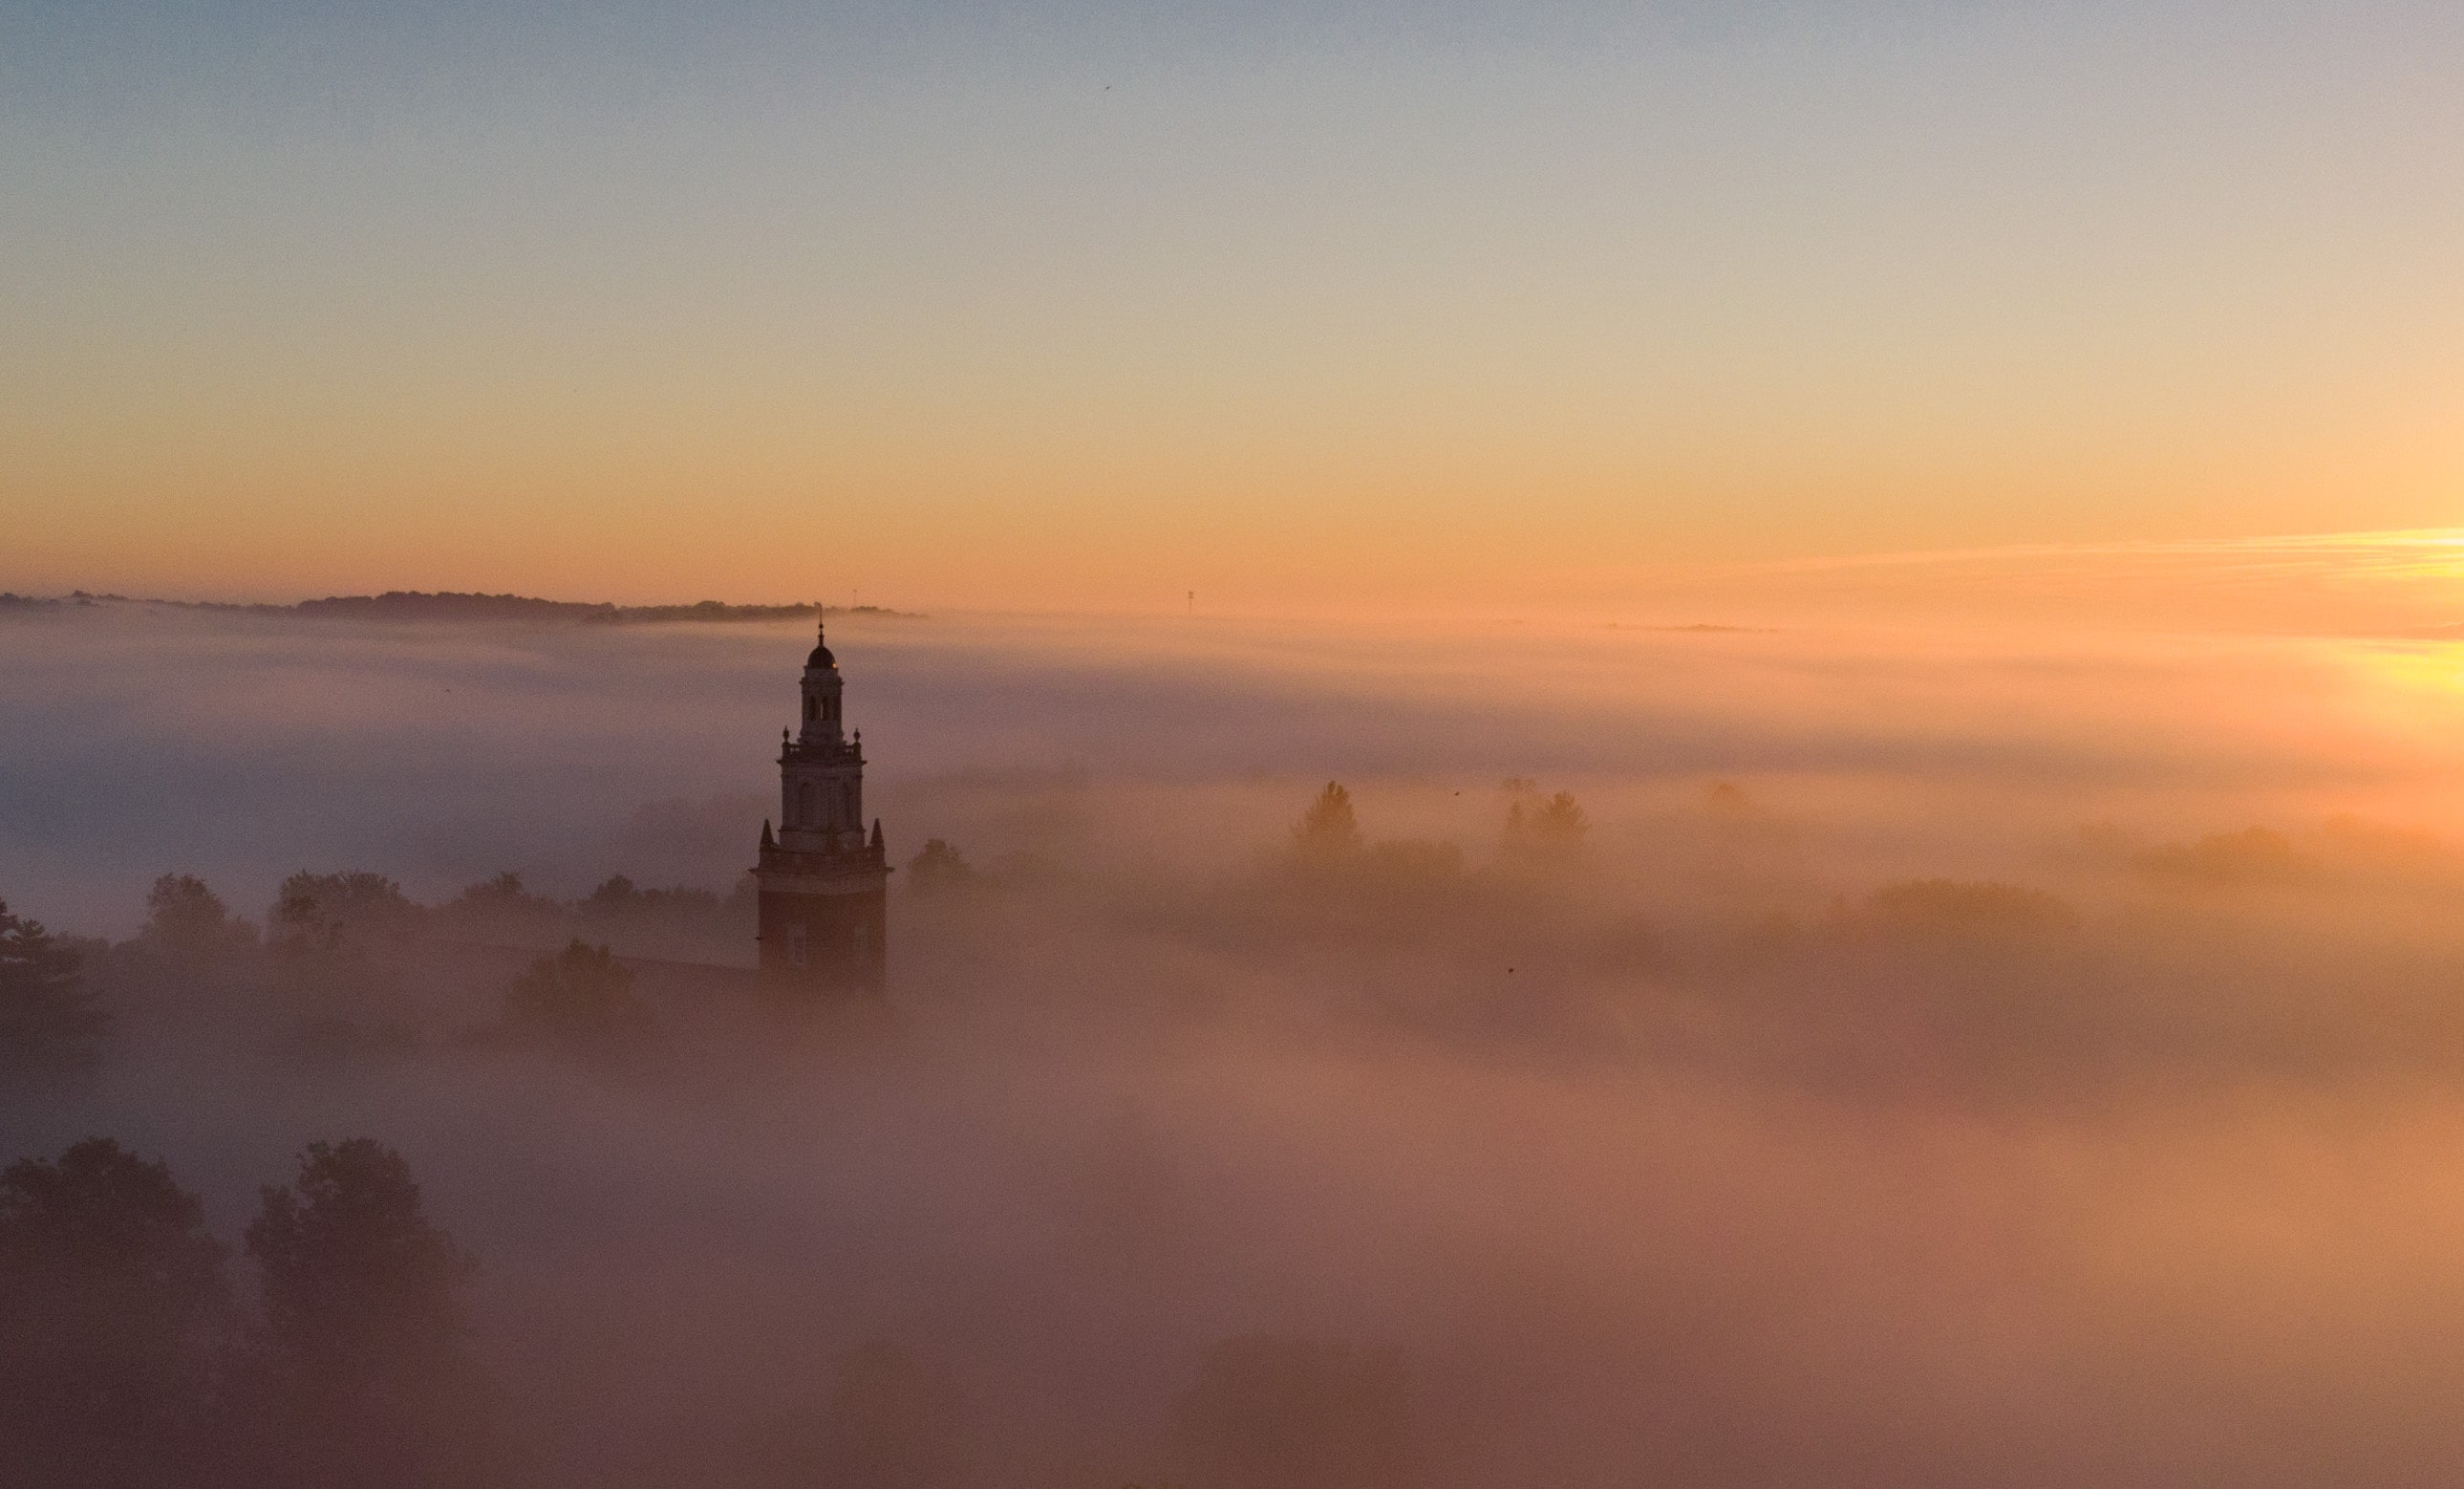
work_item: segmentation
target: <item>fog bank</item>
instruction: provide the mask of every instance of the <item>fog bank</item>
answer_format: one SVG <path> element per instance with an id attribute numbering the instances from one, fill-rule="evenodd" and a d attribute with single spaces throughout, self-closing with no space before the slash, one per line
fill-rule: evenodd
<path id="1" fill-rule="evenodd" d="M 770 806 L 769 734 L 788 718 L 802 632 L 322 627 L 129 611 L 0 624 L 0 897 L 90 944 L 89 975 L 120 1020 L 93 1070 L 19 1083 L 0 1102 L 6 1159 L 104 1133 L 168 1162 L 228 1239 L 306 1141 L 368 1133 L 403 1150 L 437 1221 L 483 1259 L 472 1313 L 530 1483 L 2132 1484 L 2440 1481 L 2459 1470 L 2447 1410 L 2464 1371 L 2464 1215 L 2450 1172 L 2464 1127 L 2464 838 L 2449 657 L 2441 644 L 1838 625 L 1720 632 L 945 620 L 832 628 L 896 861 L 944 838 L 964 869 L 894 880 L 892 1020 L 816 1028 L 656 991 L 651 1041 L 627 1053 L 493 1036 L 506 975 L 441 945 L 451 911 L 313 954 L 241 936 L 211 953 L 141 927 L 155 875 L 194 874 L 271 935 L 275 886 L 296 869 L 379 871 L 431 907 L 502 870 L 562 900 L 610 876 L 727 893 Z M 1330 779 L 1349 788 L 1349 827 L 1294 832 Z M 851 1421 L 891 1446 L 847 1459 Z M 594 936 L 649 935 L 611 911 Z"/>

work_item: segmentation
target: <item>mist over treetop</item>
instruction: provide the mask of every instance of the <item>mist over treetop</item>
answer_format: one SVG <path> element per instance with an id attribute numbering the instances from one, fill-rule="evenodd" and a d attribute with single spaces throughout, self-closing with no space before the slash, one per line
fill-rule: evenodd
<path id="1" fill-rule="evenodd" d="M 1000 854 L 971 813 L 1080 820 L 1088 852 L 1184 854 L 1150 829 L 1175 813 L 1252 842 L 1282 833 L 1291 794 L 1332 777 L 1440 818 L 1512 776 L 1544 776 L 1580 794 L 1609 842 L 1722 778 L 1839 826 L 1916 878 L 1945 869 L 1908 848 L 2052 841 L 2107 818 L 2165 841 L 2345 815 L 2449 833 L 2464 814 L 2443 786 L 2464 725 L 2434 644 L 1830 626 L 1735 634 L 1530 626 L 945 616 L 924 627 L 849 617 L 831 642 L 862 678 L 863 725 L 899 858 L 932 835 Z M 123 929 L 156 874 L 200 871 L 253 906 L 301 867 L 378 866 L 428 899 L 513 868 L 537 888 L 570 899 L 611 875 L 727 891 L 773 804 L 761 741 L 791 721 L 777 696 L 781 669 L 810 644 L 806 624 L 412 626 L 102 605 L 0 630 L 0 676 L 16 706 L 0 713 L 0 865 L 16 905 L 55 924 Z"/>
<path id="2" fill-rule="evenodd" d="M 27 1161 L 120 1172 L 170 1256 L 224 1251 L 321 1289 L 299 1218 L 331 1188 L 387 1216 L 431 1324 L 458 1287 L 471 1337 L 416 1376 L 374 1368 L 349 1309 L 286 1337 L 422 1408 L 387 1430 L 531 1453 L 493 1480 L 566 1485 L 1123 1483 L 1457 1489 L 1700 1478 L 1752 1483 L 2177 1483 L 2186 1461 L 2270 1487 L 2355 1464 L 2443 1475 L 2464 1220 L 2446 1199 L 2464 1054 L 2457 713 L 2429 643 L 1837 626 L 1744 631 L 962 617 L 831 630 L 890 840 L 893 986 L 880 1020 L 780 1022 L 706 966 L 745 952 L 745 893 L 808 624 L 412 626 L 99 604 L 0 629 L 3 924 L 0 1122 Z M 356 1398 L 274 1389 L 277 1443 L 323 1443 Z M 169 1327 L 118 1356 L 223 1392 L 253 1377 L 192 1358 Z M 2257 1403 L 2301 1445 L 2217 1432 Z"/>

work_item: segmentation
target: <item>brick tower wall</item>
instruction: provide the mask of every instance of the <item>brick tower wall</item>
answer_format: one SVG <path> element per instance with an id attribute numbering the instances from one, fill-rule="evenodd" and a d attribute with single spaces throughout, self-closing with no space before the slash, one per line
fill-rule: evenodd
<path id="1" fill-rule="evenodd" d="M 838 894 L 762 889 L 758 897 L 759 962 L 762 987 L 787 993 L 878 994 L 887 987 L 887 887 L 876 887 Z"/>

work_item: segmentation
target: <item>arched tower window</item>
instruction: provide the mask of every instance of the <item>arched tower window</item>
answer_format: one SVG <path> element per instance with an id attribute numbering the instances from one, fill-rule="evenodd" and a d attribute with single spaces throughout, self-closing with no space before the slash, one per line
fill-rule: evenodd
<path id="1" fill-rule="evenodd" d="M 814 825 L 818 817 L 816 789 L 812 782 L 805 782 L 798 789 L 799 823 L 805 826 Z"/>
<path id="2" fill-rule="evenodd" d="M 818 700 L 808 695 L 805 700 L 804 716 L 807 722 L 814 721 L 818 716 Z"/>

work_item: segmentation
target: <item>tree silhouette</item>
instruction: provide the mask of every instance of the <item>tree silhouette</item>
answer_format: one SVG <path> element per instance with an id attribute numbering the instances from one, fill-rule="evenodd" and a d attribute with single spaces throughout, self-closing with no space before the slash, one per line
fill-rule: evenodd
<path id="1" fill-rule="evenodd" d="M 947 891 L 965 889 L 978 883 L 980 877 L 957 848 L 943 839 L 931 838 L 908 864 L 907 887 L 917 896 L 930 896 Z"/>
<path id="2" fill-rule="evenodd" d="M 486 1390 L 470 1352 L 460 1294 L 476 1273 L 476 1260 L 428 1220 L 408 1166 L 397 1152 L 369 1139 L 308 1145 L 291 1187 L 264 1189 L 259 1215 L 247 1231 L 247 1249 L 262 1270 L 263 1324 L 249 1355 L 237 1419 L 250 1437 L 243 1462 L 258 1482 L 371 1489 L 473 1482 L 486 1458 Z"/>
<path id="3" fill-rule="evenodd" d="M 275 945 L 286 950 L 334 950 L 378 938 L 394 938 L 412 928 L 424 912 L 392 879 L 374 872 L 351 871 L 323 875 L 300 871 L 283 881 L 270 919 L 270 934 Z"/>
<path id="4" fill-rule="evenodd" d="M 624 875 L 609 878 L 573 906 L 575 924 L 582 934 L 597 941 L 625 944 L 639 954 L 697 955 L 706 947 L 734 935 L 728 916 L 732 903 L 705 889 L 683 886 L 645 890 Z"/>
<path id="5" fill-rule="evenodd" d="M 166 1485 L 187 1482 L 203 1419 L 209 1349 L 226 1317 L 225 1250 L 206 1231 L 202 1202 L 177 1187 L 165 1164 L 143 1160 L 99 1137 L 73 1145 L 55 1161 L 21 1160 L 0 1174 L 0 1480 L 15 1485 Z"/>
<path id="6" fill-rule="evenodd" d="M 586 916 L 603 919 L 619 918 L 632 911 L 643 898 L 643 893 L 627 876 L 618 874 L 604 881 L 575 906 L 577 911 Z"/>
<path id="7" fill-rule="evenodd" d="M 1509 806 L 1500 850 L 1502 860 L 1518 867 L 1560 867 L 1578 862 L 1583 856 L 1589 828 L 1588 814 L 1572 793 L 1562 790 L 1544 798 L 1527 782 L 1508 782 L 1509 789 L 1523 787 Z"/>
<path id="8" fill-rule="evenodd" d="M 381 1011 L 400 997 L 404 958 L 394 954 L 429 912 L 407 898 L 394 881 L 379 873 L 357 871 L 319 875 L 302 871 L 286 878 L 269 914 L 265 945 L 274 953 L 272 985 L 302 1012 L 326 1020 L 383 1018 Z"/>
<path id="9" fill-rule="evenodd" d="M 1571 792 L 1559 791 L 1543 802 L 1531 816 L 1531 832 L 1535 839 L 1544 843 L 1571 845 L 1579 844 L 1588 833 L 1588 815 Z"/>
<path id="10" fill-rule="evenodd" d="M 528 892 L 518 872 L 505 871 L 483 882 L 466 886 L 456 899 L 438 908 L 437 916 L 465 935 L 531 937 L 553 932 L 565 920 L 565 906 L 551 899 Z"/>
<path id="11" fill-rule="evenodd" d="M 227 956 L 253 949 L 256 943 L 255 927 L 244 920 L 232 920 L 224 901 L 202 880 L 191 876 L 165 874 L 155 879 L 147 898 L 147 918 L 138 939 L 143 946 L 172 960 L 190 961 Z"/>
<path id="12" fill-rule="evenodd" d="M 1293 852 L 1305 861 L 1324 864 L 1342 861 L 1359 854 L 1363 840 L 1349 790 L 1336 782 L 1329 782 L 1304 813 L 1292 832 Z"/>
<path id="13" fill-rule="evenodd" d="M 77 949 L 61 943 L 35 921 L 11 915 L 0 900 L 0 1065 L 74 1066 L 91 1063 L 96 1056 L 96 1041 L 111 1028 L 111 1016 L 96 1005 L 93 994 L 82 986 Z"/>
<path id="14" fill-rule="evenodd" d="M 632 991 L 634 973 L 614 959 L 608 948 L 574 940 L 561 952 L 537 960 L 506 991 L 503 1004 L 503 1029 L 510 1035 L 608 1050 L 641 1042 L 655 1031 L 652 1016 Z"/>

